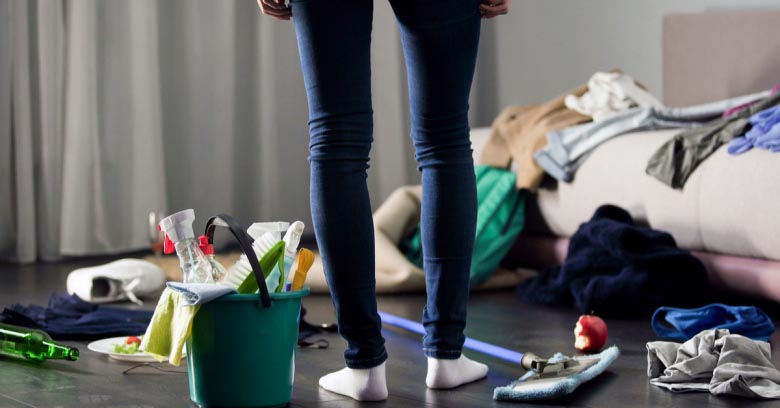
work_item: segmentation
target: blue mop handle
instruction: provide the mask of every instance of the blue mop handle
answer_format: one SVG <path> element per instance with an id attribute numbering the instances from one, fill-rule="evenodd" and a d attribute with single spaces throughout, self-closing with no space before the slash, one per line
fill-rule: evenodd
<path id="1" fill-rule="evenodd" d="M 484 342 L 472 339 L 467 337 L 464 344 L 464 348 L 472 350 L 514 363 L 520 364 L 523 358 L 524 353 L 514 351 L 500 347 Z M 378 311 L 383 323 L 396 327 L 407 330 L 420 335 L 425 335 L 426 333 L 422 324 L 417 322 L 387 313 L 382 311 Z"/>

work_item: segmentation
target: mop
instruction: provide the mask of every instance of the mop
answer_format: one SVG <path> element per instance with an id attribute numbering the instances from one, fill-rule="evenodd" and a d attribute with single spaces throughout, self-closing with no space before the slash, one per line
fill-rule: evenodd
<path id="1" fill-rule="evenodd" d="M 514 363 L 520 362 L 521 366 L 529 372 L 507 386 L 495 388 L 493 399 L 501 401 L 533 401 L 557 398 L 570 394 L 581 384 L 594 378 L 606 370 L 619 356 L 619 350 L 616 346 L 612 346 L 597 354 L 575 357 L 568 357 L 558 352 L 549 359 L 543 359 L 531 353 L 525 353 L 517 352 L 474 339 L 466 338 L 464 348 L 472 350 Z M 383 323 L 425 336 L 425 331 L 422 324 L 384 312 L 378 311 Z"/>

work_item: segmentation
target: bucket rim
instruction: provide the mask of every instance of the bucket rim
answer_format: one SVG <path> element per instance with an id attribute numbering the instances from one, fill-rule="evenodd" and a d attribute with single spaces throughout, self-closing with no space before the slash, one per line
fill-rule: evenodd
<path id="1" fill-rule="evenodd" d="M 214 300 L 213 302 L 242 302 L 251 301 L 255 302 L 260 300 L 260 293 L 255 293 L 241 294 L 235 293 L 222 296 Z M 310 286 L 304 286 L 301 290 L 285 292 L 269 292 L 271 300 L 289 300 L 301 298 L 309 294 L 310 290 Z"/>

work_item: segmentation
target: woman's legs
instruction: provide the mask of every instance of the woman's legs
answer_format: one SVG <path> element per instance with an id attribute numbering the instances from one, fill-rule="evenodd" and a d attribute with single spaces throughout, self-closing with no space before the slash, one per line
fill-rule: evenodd
<path id="1" fill-rule="evenodd" d="M 468 99 L 475 67 L 481 22 L 477 0 L 442 1 L 391 0 L 400 28 L 408 75 L 413 140 L 419 169 L 422 173 L 423 195 L 421 220 L 422 240 L 428 299 L 423 315 L 423 322 L 427 333 L 423 342 L 424 353 L 429 357 L 427 384 L 434 388 L 449 388 L 484 377 L 488 367 L 462 357 L 470 272 L 475 233 L 477 200 L 475 175 L 469 134 L 468 115 Z"/>
<path id="2" fill-rule="evenodd" d="M 387 394 L 384 375 L 385 352 L 380 320 L 376 312 L 373 227 L 366 183 L 366 170 L 372 138 L 372 117 L 370 87 L 370 41 L 372 6 L 371 0 L 292 0 L 292 8 L 310 111 L 311 207 L 315 231 L 338 317 L 340 332 L 348 343 L 345 357 L 348 368 L 321 378 L 320 384 L 327 389 L 359 399 L 384 399 Z M 424 340 L 426 356 L 459 364 L 448 369 L 474 374 L 475 363 L 459 359 L 463 341 L 469 272 L 476 216 L 476 187 L 468 130 L 467 103 L 479 34 L 478 1 L 458 2 L 399 0 L 393 3 L 401 28 L 408 69 L 414 143 L 424 185 L 422 224 L 428 299 L 423 320 L 428 332 Z M 454 386 L 467 381 L 459 375 L 454 381 L 437 382 L 433 386 Z"/>
<path id="3" fill-rule="evenodd" d="M 413 140 L 419 169 L 422 173 L 423 193 L 421 221 L 422 239 L 428 298 L 423 317 L 427 333 L 424 340 L 424 353 L 430 357 L 452 359 L 459 357 L 463 343 L 470 270 L 476 223 L 476 188 L 468 121 L 468 98 L 475 66 L 480 28 L 478 0 L 442 1 L 391 0 L 399 21 L 408 74 Z"/>
<path id="4" fill-rule="evenodd" d="M 369 368 L 381 364 L 387 358 L 376 304 L 373 223 L 366 178 L 373 131 L 370 83 L 370 43 L 373 3 L 365 0 L 292 0 L 292 7 L 309 106 L 311 180 L 310 185 L 311 208 L 315 232 L 337 314 L 340 332 L 349 344 L 345 353 L 346 365 L 351 368 Z"/>
<path id="5" fill-rule="evenodd" d="M 373 223 L 366 178 L 373 131 L 370 83 L 370 45 L 373 5 L 371 0 L 292 0 L 291 4 L 309 106 L 311 180 L 310 185 L 311 209 L 315 232 L 337 315 L 340 333 L 349 343 L 344 355 L 347 368 L 322 377 L 319 383 L 323 388 L 360 400 L 381 400 L 387 398 L 384 363 L 387 358 L 376 303 Z"/>

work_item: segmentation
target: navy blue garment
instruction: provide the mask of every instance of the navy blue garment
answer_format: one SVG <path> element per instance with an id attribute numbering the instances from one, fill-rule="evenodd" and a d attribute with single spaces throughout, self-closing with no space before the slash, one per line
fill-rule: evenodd
<path id="1" fill-rule="evenodd" d="M 291 5 L 309 108 L 310 202 L 314 229 L 337 315 L 339 331 L 349 344 L 344 354 L 348 368 L 368 368 L 379 365 L 387 358 L 375 296 L 375 262 L 372 213 L 367 186 L 367 173 L 373 126 L 370 56 L 373 4 L 372 0 L 292 0 Z M 468 98 L 475 67 L 480 29 L 479 0 L 390 0 L 399 26 L 406 63 L 410 104 L 411 132 L 418 168 L 422 173 L 423 194 L 421 224 L 428 299 L 422 317 L 427 332 L 423 347 L 426 355 L 439 358 L 459 358 L 463 343 L 471 258 L 475 233 L 477 200 L 476 185 L 468 123 Z"/>
<path id="2" fill-rule="evenodd" d="M 43 330 L 56 340 L 94 340 L 108 337 L 138 335 L 144 333 L 153 315 L 153 311 L 145 311 L 129 310 L 96 305 L 81 300 L 78 296 L 54 293 L 51 297 L 47 307 L 33 305 L 25 306 L 16 304 L 4 309 L 0 316 L 0 320 L 4 323 Z"/>
<path id="3" fill-rule="evenodd" d="M 684 342 L 695 336 L 704 330 L 717 329 L 728 329 L 731 334 L 739 334 L 755 340 L 768 341 L 775 329 L 773 322 L 764 311 L 754 306 L 730 306 L 722 304 L 711 304 L 699 308 L 691 309 L 686 309 L 667 307 L 659 307 L 652 316 L 651 324 L 657 335 L 663 338 Z"/>
<path id="4" fill-rule="evenodd" d="M 598 315 L 612 317 L 649 317 L 660 306 L 696 307 L 708 303 L 709 287 L 705 268 L 701 262 L 687 251 L 677 247 L 674 238 L 668 233 L 635 225 L 629 213 L 617 206 L 605 205 L 597 209 L 591 220 L 581 225 L 571 239 L 566 260 L 562 266 L 547 269 L 538 276 L 523 283 L 518 288 L 518 293 L 522 299 L 530 302 L 552 305 L 570 305 L 574 303 L 582 313 L 594 312 Z"/>

